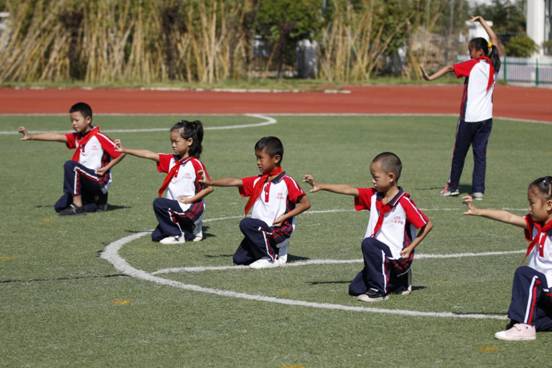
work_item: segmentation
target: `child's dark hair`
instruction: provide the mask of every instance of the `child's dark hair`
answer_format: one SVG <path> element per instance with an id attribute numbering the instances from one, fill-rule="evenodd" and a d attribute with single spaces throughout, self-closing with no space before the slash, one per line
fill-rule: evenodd
<path id="1" fill-rule="evenodd" d="M 279 155 L 280 157 L 280 162 L 282 161 L 284 153 L 283 145 L 280 139 L 274 136 L 268 136 L 262 138 L 256 142 L 255 147 L 255 151 L 264 151 L 272 157 Z"/>
<path id="2" fill-rule="evenodd" d="M 481 50 L 484 52 L 484 55 L 489 57 L 492 61 L 495 73 L 499 72 L 501 65 L 500 57 L 497 46 L 492 44 L 484 38 L 478 37 L 479 38 L 474 38 L 470 40 L 468 46 L 470 49 Z M 491 45 L 491 47 L 488 46 Z"/>
<path id="3" fill-rule="evenodd" d="M 76 112 L 80 112 L 83 116 L 85 118 L 90 117 L 88 118 L 92 119 L 93 115 L 91 106 L 89 104 L 82 102 L 77 102 L 70 107 L 69 112 L 70 113 Z"/>
<path id="4" fill-rule="evenodd" d="M 194 157 L 199 158 L 202 151 L 203 127 L 201 121 L 196 120 L 192 121 L 183 120 L 178 122 L 171 128 L 171 132 L 178 130 L 182 138 L 187 139 L 192 138 L 193 142 L 189 150 L 189 155 Z"/>
<path id="5" fill-rule="evenodd" d="M 391 152 L 383 152 L 374 157 L 371 163 L 380 162 L 382 169 L 386 172 L 391 172 L 396 175 L 395 181 L 398 181 L 400 177 L 402 169 L 402 163 L 399 157 L 395 154 Z"/>
<path id="6" fill-rule="evenodd" d="M 529 184 L 529 188 L 535 188 L 539 191 L 546 201 L 552 199 L 552 176 L 544 176 L 546 177 L 542 177 L 535 180 Z"/>

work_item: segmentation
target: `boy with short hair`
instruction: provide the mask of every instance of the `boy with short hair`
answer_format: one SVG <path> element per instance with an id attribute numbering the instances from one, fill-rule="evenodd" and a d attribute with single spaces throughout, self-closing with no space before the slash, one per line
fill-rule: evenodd
<path id="1" fill-rule="evenodd" d="M 107 193 L 112 180 L 110 169 L 124 157 L 116 148 L 115 143 L 108 137 L 100 132 L 99 127 L 94 127 L 92 121 L 93 117 L 91 107 L 82 101 L 71 106 L 69 111 L 73 132 L 64 134 L 50 132 L 31 135 L 25 127 L 19 127 L 18 132 L 22 134 L 21 141 L 55 141 L 65 143 L 69 149 L 76 149 L 71 159 L 64 163 L 64 177 L 63 194 L 53 207 L 61 215 L 73 215 L 82 214 L 86 211 L 107 210 Z"/>
<path id="2" fill-rule="evenodd" d="M 270 136 L 261 138 L 255 145 L 255 153 L 257 160 L 257 166 L 261 174 L 256 176 L 241 178 L 223 178 L 216 180 L 210 180 L 204 176 L 204 183 L 211 186 L 230 187 L 238 187 L 241 195 L 249 198 L 244 210 L 246 216 L 251 211 L 250 216 L 241 220 L 240 225 L 244 238 L 233 256 L 233 262 L 237 265 L 248 265 L 252 268 L 269 268 L 283 265 L 287 260 L 287 243 L 294 229 L 294 217 L 310 208 L 310 202 L 305 194 L 296 181 L 285 173 L 281 166 L 284 151 L 282 143 L 277 137 Z"/>
<path id="3" fill-rule="evenodd" d="M 432 224 L 425 214 L 416 207 L 409 194 L 397 185 L 402 169 L 402 164 L 398 156 L 390 152 L 384 152 L 377 155 L 371 162 L 370 169 L 373 184 L 373 188 L 357 188 L 344 184 L 328 184 L 318 183 L 312 175 L 305 175 L 304 181 L 312 186 L 311 192 L 317 192 L 323 190 L 335 193 L 354 196 L 355 210 L 370 210 L 370 215 L 366 234 L 361 246 L 364 262 L 364 269 L 358 273 L 349 286 L 349 294 L 357 297 L 360 301 L 373 302 L 387 299 L 390 292 L 394 292 L 404 295 L 411 293 L 411 266 L 414 256 L 414 250 L 432 229 Z"/>

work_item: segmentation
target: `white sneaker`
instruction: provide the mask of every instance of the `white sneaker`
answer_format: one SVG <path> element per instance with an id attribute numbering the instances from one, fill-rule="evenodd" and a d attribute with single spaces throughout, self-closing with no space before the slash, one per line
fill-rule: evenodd
<path id="1" fill-rule="evenodd" d="M 385 296 L 377 294 L 376 295 L 372 294 L 373 295 L 367 294 L 361 294 L 357 296 L 358 301 L 367 302 L 369 303 L 383 301 L 388 299 L 388 297 L 386 294 Z"/>
<path id="2" fill-rule="evenodd" d="M 405 296 L 411 294 L 412 290 L 412 286 L 410 284 L 407 288 L 401 291 L 397 292 L 398 296 L 399 295 Z"/>
<path id="3" fill-rule="evenodd" d="M 250 268 L 257 269 L 274 268 L 279 266 L 280 265 L 278 261 L 275 262 L 271 260 L 271 259 L 267 257 L 263 257 L 249 265 Z"/>
<path id="4" fill-rule="evenodd" d="M 164 244 L 170 244 L 168 245 L 177 244 L 183 244 L 185 243 L 185 239 L 184 236 L 169 236 L 171 237 L 166 237 L 160 240 L 159 243 Z"/>
<path id="5" fill-rule="evenodd" d="M 450 191 L 450 190 L 443 191 L 439 194 L 444 197 L 451 197 L 458 196 L 460 193 L 458 189 Z"/>
<path id="6" fill-rule="evenodd" d="M 202 240 L 203 240 L 203 234 L 201 230 L 200 232 L 196 233 L 193 240 L 191 241 L 195 242 L 198 242 Z"/>
<path id="7" fill-rule="evenodd" d="M 536 339 L 536 330 L 534 326 L 526 324 L 518 323 L 513 325 L 510 329 L 502 331 L 495 333 L 495 338 L 500 340 L 511 341 L 528 341 Z"/>
<path id="8" fill-rule="evenodd" d="M 483 200 L 484 196 L 485 195 L 481 192 L 476 192 L 472 193 L 472 196 L 474 200 Z"/>
<path id="9" fill-rule="evenodd" d="M 288 253 L 288 244 L 289 244 L 288 240 L 285 240 L 285 241 L 281 243 L 277 246 L 278 248 L 278 256 L 277 261 L 280 265 L 284 265 L 287 263 Z"/>

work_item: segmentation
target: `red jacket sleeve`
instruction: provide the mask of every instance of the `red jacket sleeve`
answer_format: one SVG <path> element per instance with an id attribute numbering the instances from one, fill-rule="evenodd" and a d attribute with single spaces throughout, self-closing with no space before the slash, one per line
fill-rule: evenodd
<path id="1" fill-rule="evenodd" d="M 525 227 L 524 232 L 525 238 L 529 241 L 533 240 L 532 239 L 533 234 L 534 222 L 531 217 L 530 215 L 523 216 L 526 223 L 526 229 Z"/>
<path id="2" fill-rule="evenodd" d="M 76 148 L 76 143 L 75 134 L 73 133 L 67 133 L 65 134 L 66 140 L 66 145 L 69 149 L 73 149 Z"/>
<path id="3" fill-rule="evenodd" d="M 409 197 L 405 195 L 400 199 L 400 203 L 404 210 L 406 214 L 407 221 L 412 224 L 418 229 L 424 226 L 428 223 L 428 218 L 421 210 L 417 208 L 415 204 Z"/>
<path id="4" fill-rule="evenodd" d="M 469 60 L 464 62 L 458 63 L 453 65 L 453 71 L 457 78 L 465 77 L 469 77 L 469 75 L 472 69 L 479 61 L 480 60 L 475 59 L 471 59 Z"/>
<path id="5" fill-rule="evenodd" d="M 196 184 L 200 184 L 199 182 L 202 178 L 204 173 L 208 180 L 210 177 L 205 166 L 202 162 L 195 158 L 191 160 L 192 165 L 194 169 L 195 175 L 195 182 Z"/>
<path id="6" fill-rule="evenodd" d="M 107 136 L 103 134 L 99 133 L 96 136 L 101 145 L 103 150 L 108 153 L 108 155 L 112 158 L 116 158 L 120 156 L 121 152 L 117 151 L 115 143 Z"/>
<path id="7" fill-rule="evenodd" d="M 302 189 L 294 179 L 288 176 L 286 176 L 282 179 L 285 181 L 288 191 L 288 198 L 291 203 L 296 203 L 300 201 L 301 199 L 305 194 L 305 193 Z"/>
<path id="8" fill-rule="evenodd" d="M 164 173 L 168 173 L 171 160 L 174 156 L 170 154 L 159 154 L 159 161 L 157 164 L 157 170 L 160 172 Z"/>
<path id="9" fill-rule="evenodd" d="M 242 178 L 242 186 L 238 188 L 241 196 L 247 197 L 251 196 L 253 194 L 254 184 L 255 180 L 259 178 L 259 176 L 251 176 L 253 177 L 248 177 Z"/>
<path id="10" fill-rule="evenodd" d="M 371 206 L 371 199 L 374 194 L 375 194 L 375 190 L 372 188 L 357 188 L 359 195 L 354 197 L 354 204 L 355 210 L 359 211 L 364 210 L 370 210 Z"/>

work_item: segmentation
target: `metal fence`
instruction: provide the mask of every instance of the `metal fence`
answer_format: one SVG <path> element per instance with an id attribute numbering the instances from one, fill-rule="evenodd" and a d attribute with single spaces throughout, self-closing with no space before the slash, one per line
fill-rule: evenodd
<path id="1" fill-rule="evenodd" d="M 525 83 L 532 84 L 537 86 L 542 85 L 552 85 L 552 61 L 547 60 L 543 60 L 539 58 L 516 58 L 504 57 L 501 69 L 498 76 L 498 79 L 503 81 L 517 83 Z"/>

